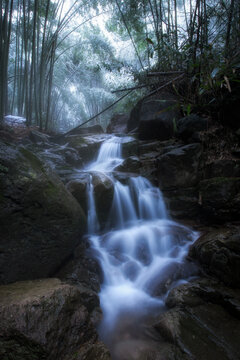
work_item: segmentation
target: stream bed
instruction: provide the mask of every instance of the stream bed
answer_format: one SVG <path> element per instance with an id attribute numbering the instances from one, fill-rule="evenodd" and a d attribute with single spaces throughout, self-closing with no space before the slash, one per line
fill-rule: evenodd
<path id="1" fill-rule="evenodd" d="M 160 190 L 149 182 L 146 178 L 132 174 L 125 174 L 124 184 L 115 178 L 114 169 L 123 163 L 122 150 L 123 137 L 112 136 L 104 142 L 101 146 L 96 160 L 89 164 L 84 171 L 89 172 L 88 201 L 88 234 L 92 248 L 101 266 L 103 277 L 103 281 L 99 295 L 101 307 L 103 312 L 103 319 L 99 327 L 99 336 L 110 349 L 113 360 L 139 359 L 139 354 L 159 346 L 159 342 L 150 325 L 154 322 L 155 315 L 165 311 L 165 300 L 169 291 L 174 287 L 187 281 L 193 275 L 191 267 L 185 260 L 189 247 L 198 238 L 198 233 L 172 220 L 168 213 Z M 113 200 L 109 218 L 103 230 L 99 224 L 96 210 L 92 180 L 92 175 L 96 172 L 102 173 L 110 179 L 114 187 Z"/>

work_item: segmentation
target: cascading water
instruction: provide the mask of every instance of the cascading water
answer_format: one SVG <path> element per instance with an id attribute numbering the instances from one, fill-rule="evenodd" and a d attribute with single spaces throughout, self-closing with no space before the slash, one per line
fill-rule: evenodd
<path id="1" fill-rule="evenodd" d="M 101 307 L 103 311 L 103 319 L 99 330 L 101 338 L 108 345 L 112 352 L 113 359 L 138 359 L 134 350 L 140 340 L 140 348 L 146 341 L 146 337 L 142 328 L 142 323 L 164 309 L 164 300 L 168 291 L 185 276 L 184 260 L 190 245 L 197 238 L 197 234 L 188 228 L 173 221 L 169 217 L 160 190 L 152 185 L 148 180 L 140 176 L 129 178 L 126 184 L 117 181 L 112 173 L 115 167 L 123 162 L 121 154 L 121 143 L 125 138 L 111 137 L 101 146 L 97 160 L 88 166 L 87 171 L 99 171 L 109 175 L 114 184 L 114 195 L 111 213 L 105 233 L 100 235 L 94 201 L 93 188 L 90 175 L 88 194 L 89 198 L 88 225 L 90 239 L 93 247 L 96 251 L 104 275 L 104 279 L 100 294 Z M 149 346 L 149 338 L 146 345 Z"/>

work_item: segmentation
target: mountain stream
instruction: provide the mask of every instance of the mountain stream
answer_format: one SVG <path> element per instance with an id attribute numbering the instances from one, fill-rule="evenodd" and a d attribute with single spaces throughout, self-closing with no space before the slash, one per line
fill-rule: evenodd
<path id="1" fill-rule="evenodd" d="M 103 274 L 103 281 L 100 294 L 100 300 L 103 316 L 99 329 L 100 338 L 107 344 L 114 360 L 125 360 L 140 359 L 139 355 L 157 346 L 156 336 L 148 324 L 153 323 L 156 315 L 164 311 L 165 307 L 165 300 L 170 290 L 175 286 L 188 280 L 192 274 L 191 269 L 185 260 L 189 247 L 198 236 L 196 232 L 172 220 L 168 214 L 161 191 L 150 183 L 147 179 L 140 176 L 129 176 L 123 184 L 114 177 L 114 169 L 123 163 L 122 152 L 122 144 L 124 137 L 112 136 L 102 144 L 96 160 L 87 166 L 86 171 L 90 173 L 88 192 L 88 232 L 91 244 L 101 266 Z M 114 185 L 114 196 L 109 220 L 104 231 L 100 231 L 95 205 L 94 195 L 91 172 L 101 172 L 108 176 Z"/>

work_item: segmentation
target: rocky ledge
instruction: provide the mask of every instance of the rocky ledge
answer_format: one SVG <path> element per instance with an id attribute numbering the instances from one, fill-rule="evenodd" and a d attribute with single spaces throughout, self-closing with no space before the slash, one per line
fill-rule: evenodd
<path id="1" fill-rule="evenodd" d="M 93 296 L 87 288 L 74 286 L 64 283 L 57 279 L 48 279 L 19 282 L 7 285 L 0 286 L 0 316 L 1 320 L 0 331 L 0 355 L 2 360 L 15 359 L 19 360 L 48 359 L 70 360 L 74 359 L 89 360 L 96 359 L 109 360 L 110 356 L 108 351 L 103 344 L 97 341 L 96 324 L 96 306 L 98 306 L 98 298 L 96 294 L 93 304 Z"/>

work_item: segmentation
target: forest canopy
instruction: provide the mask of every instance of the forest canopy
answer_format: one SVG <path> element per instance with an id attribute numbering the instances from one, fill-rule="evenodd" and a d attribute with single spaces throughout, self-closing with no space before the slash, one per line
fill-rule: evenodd
<path id="1" fill-rule="evenodd" d="M 0 123 L 6 114 L 13 114 L 25 117 L 28 125 L 38 125 L 40 130 L 51 131 L 67 130 L 85 121 L 118 99 L 118 94 L 111 92 L 117 89 L 148 83 L 147 73 L 156 72 L 182 72 L 188 75 L 191 89 L 187 94 L 180 94 L 185 100 L 188 111 L 194 103 L 201 102 L 200 98 L 209 103 L 217 103 L 223 99 L 223 92 L 229 93 L 234 97 L 234 87 L 239 86 L 240 50 L 240 2 L 236 0 L 103 0 L 12 0 L 6 1 L 0 0 L 2 10 L 0 20 Z M 123 102 L 118 104 L 118 111 L 126 109 L 145 91 L 144 87 L 126 98 Z M 94 120 L 105 127 L 111 115 L 111 111 Z"/>

